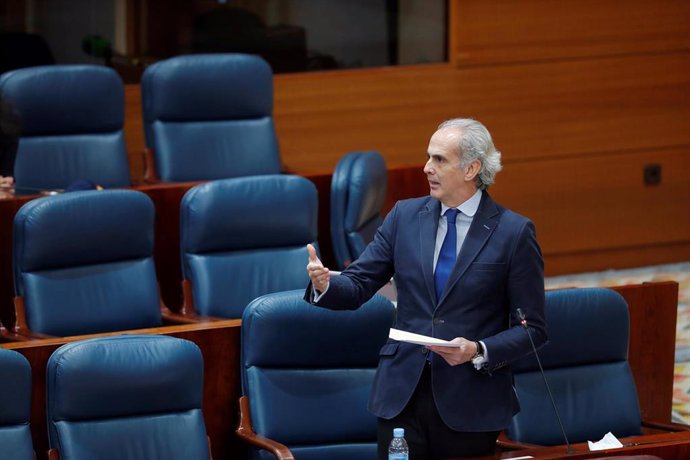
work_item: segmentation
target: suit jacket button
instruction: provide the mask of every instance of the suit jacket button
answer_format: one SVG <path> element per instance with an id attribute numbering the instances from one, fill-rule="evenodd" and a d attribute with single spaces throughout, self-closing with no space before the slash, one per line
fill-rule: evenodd
<path id="1" fill-rule="evenodd" d="M 438 318 L 434 318 L 433 320 L 433 324 L 436 325 L 445 323 L 445 320 Z"/>

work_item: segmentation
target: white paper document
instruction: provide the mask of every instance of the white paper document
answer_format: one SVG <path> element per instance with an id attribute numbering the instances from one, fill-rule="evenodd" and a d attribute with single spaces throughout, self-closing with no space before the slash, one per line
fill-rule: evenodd
<path id="1" fill-rule="evenodd" d="M 460 347 L 460 343 L 453 343 L 448 341 L 427 336 L 403 331 L 392 328 L 391 327 L 389 333 L 389 338 L 399 341 L 423 345 L 429 345 L 451 347 Z"/>
<path id="2" fill-rule="evenodd" d="M 616 448 L 622 448 L 623 446 L 617 438 L 609 431 L 600 441 L 594 442 L 588 441 L 589 451 L 595 451 Z"/>

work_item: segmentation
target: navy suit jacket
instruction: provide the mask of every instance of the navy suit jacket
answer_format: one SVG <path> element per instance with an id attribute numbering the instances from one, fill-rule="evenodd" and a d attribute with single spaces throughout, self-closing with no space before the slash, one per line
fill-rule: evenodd
<path id="1" fill-rule="evenodd" d="M 434 248 L 441 203 L 432 197 L 417 198 L 398 202 L 388 215 L 372 241 L 358 259 L 339 275 L 331 276 L 330 287 L 316 305 L 334 309 L 353 309 L 365 302 L 394 275 L 398 294 L 395 328 L 448 340 L 459 337 L 475 341 L 482 340 L 487 347 L 490 360 L 480 372 L 470 362 L 451 367 L 437 354 L 432 357 L 432 381 L 433 395 L 441 417 L 448 426 L 459 431 L 497 431 L 505 428 L 519 408 L 509 362 L 531 352 L 530 340 L 514 312 L 520 307 L 525 314 L 537 347 L 546 341 L 544 301 L 543 261 L 533 225 L 529 220 L 500 206 L 484 190 L 478 210 L 474 217 L 443 295 L 437 303 L 433 275 Z M 380 359 L 369 402 L 369 410 L 379 417 L 389 419 L 399 414 L 411 398 L 424 368 L 427 352 L 423 346 L 389 340 L 380 351 Z"/>

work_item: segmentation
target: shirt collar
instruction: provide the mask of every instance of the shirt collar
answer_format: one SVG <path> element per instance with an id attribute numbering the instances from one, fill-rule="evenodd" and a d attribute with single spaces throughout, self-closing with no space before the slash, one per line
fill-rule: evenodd
<path id="1" fill-rule="evenodd" d="M 475 193 L 467 200 L 461 204 L 456 208 L 463 214 L 469 217 L 473 217 L 476 213 L 478 209 L 481 200 L 482 194 L 481 189 L 477 189 Z M 441 204 L 441 215 L 443 215 L 449 207 L 442 203 Z"/>

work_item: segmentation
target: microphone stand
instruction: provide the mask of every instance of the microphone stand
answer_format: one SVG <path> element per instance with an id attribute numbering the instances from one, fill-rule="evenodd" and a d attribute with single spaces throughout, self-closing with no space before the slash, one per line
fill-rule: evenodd
<path id="1" fill-rule="evenodd" d="M 521 325 L 524 327 L 532 347 L 535 356 L 549 396 L 562 433 L 565 440 L 567 449 L 565 453 L 570 454 L 574 453 L 574 451 L 571 447 L 563 425 L 554 399 L 547 380 L 534 342 L 528 327 L 527 325 L 527 321 L 524 314 L 520 308 L 516 309 Z"/>

